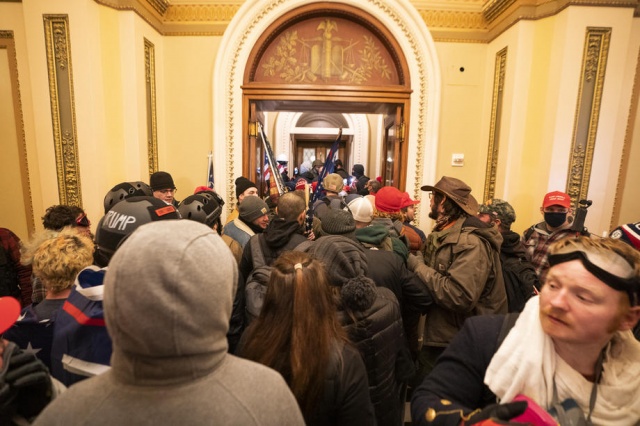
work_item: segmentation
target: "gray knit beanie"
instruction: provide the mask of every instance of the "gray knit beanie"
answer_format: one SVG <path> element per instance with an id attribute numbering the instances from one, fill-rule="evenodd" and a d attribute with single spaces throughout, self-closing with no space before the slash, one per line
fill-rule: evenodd
<path id="1" fill-rule="evenodd" d="M 330 235 L 319 238 L 310 248 L 309 253 L 324 264 L 331 285 L 341 287 L 340 291 L 342 304 L 353 311 L 363 311 L 369 309 L 373 304 L 377 296 L 375 283 L 369 278 L 365 276 L 368 270 L 367 260 L 364 249 L 357 241 L 343 236 Z"/>
<path id="2" fill-rule="evenodd" d="M 245 197 L 242 203 L 240 203 L 238 207 L 239 212 L 239 216 L 244 222 L 250 223 L 269 212 L 269 209 L 267 205 L 260 197 L 254 196 Z"/>
<path id="3" fill-rule="evenodd" d="M 355 238 L 355 221 L 352 215 L 348 211 L 329 208 L 323 216 L 321 223 L 321 227 L 322 235 L 342 235 L 349 238 Z"/>

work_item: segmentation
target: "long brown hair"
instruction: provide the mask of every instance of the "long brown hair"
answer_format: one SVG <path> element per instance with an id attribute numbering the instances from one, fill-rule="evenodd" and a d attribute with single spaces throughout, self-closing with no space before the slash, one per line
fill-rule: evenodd
<path id="1" fill-rule="evenodd" d="M 245 344 L 241 352 L 241 356 L 272 368 L 281 373 L 289 385 L 303 412 L 308 413 L 316 404 L 324 389 L 324 379 L 334 349 L 338 343 L 346 341 L 346 335 L 338 321 L 334 304 L 324 269 L 320 262 L 301 252 L 284 252 L 274 263 L 260 316 L 246 330 Z"/>

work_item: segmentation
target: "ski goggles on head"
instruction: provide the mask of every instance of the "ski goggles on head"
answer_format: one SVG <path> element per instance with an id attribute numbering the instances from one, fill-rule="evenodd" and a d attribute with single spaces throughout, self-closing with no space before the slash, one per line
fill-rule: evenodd
<path id="1" fill-rule="evenodd" d="M 91 223 L 86 214 L 83 214 L 77 218 L 75 222 L 76 224 L 76 226 L 89 227 Z"/>
<path id="2" fill-rule="evenodd" d="M 640 279 L 636 276 L 634 266 L 629 263 L 626 259 L 614 251 L 604 249 L 600 250 L 596 249 L 591 250 L 574 245 L 567 245 L 557 250 L 548 256 L 549 266 L 554 266 L 558 264 L 574 260 L 580 260 L 585 269 L 601 281 L 616 290 L 626 292 L 629 297 L 631 306 L 635 306 L 639 304 L 640 300 Z"/>

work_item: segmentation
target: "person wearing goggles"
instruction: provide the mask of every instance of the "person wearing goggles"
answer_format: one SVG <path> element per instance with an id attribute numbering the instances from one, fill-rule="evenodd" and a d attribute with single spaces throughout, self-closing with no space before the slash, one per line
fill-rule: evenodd
<path id="1" fill-rule="evenodd" d="M 539 296 L 530 298 L 520 316 L 481 316 L 468 319 L 460 332 L 440 358 L 433 371 L 414 393 L 412 404 L 412 421 L 418 425 L 473 424 L 492 418 L 504 421 L 529 421 L 544 418 L 556 424 L 613 425 L 637 425 L 640 421 L 640 344 L 630 332 L 640 319 L 640 253 L 625 243 L 612 238 L 594 239 L 580 236 L 561 240 L 550 247 L 548 275 Z"/>

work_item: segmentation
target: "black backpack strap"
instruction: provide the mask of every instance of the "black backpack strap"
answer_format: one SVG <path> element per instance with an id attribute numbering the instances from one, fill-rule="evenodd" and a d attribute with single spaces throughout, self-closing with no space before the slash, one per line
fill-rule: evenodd
<path id="1" fill-rule="evenodd" d="M 535 225 L 532 225 L 531 227 L 526 230 L 523 236 L 524 236 L 524 241 L 522 242 L 526 242 L 531 236 L 533 234 Z"/>
<path id="2" fill-rule="evenodd" d="M 261 245 L 261 240 L 262 234 L 257 234 L 257 238 L 251 238 L 248 243 L 250 244 L 251 251 L 253 263 L 253 269 L 266 265 L 265 257 Z"/>
<path id="3" fill-rule="evenodd" d="M 519 312 L 510 313 L 506 314 L 503 322 L 498 336 L 496 350 L 500 347 L 502 343 L 511 329 L 515 324 L 519 316 Z"/>

